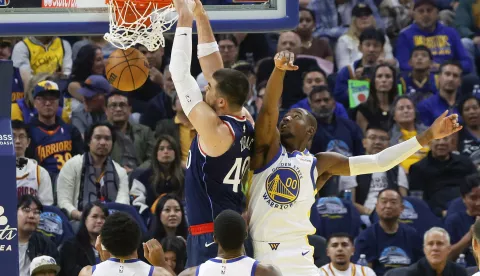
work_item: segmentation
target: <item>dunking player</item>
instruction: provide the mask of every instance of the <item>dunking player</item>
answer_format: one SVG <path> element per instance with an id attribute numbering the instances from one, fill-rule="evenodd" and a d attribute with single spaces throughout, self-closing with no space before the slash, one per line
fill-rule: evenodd
<path id="1" fill-rule="evenodd" d="M 251 187 L 248 193 L 248 213 L 250 220 L 250 234 L 253 240 L 255 258 L 262 263 L 273 264 L 280 268 L 283 275 L 291 276 L 318 275 L 318 270 L 312 260 L 313 249 L 308 243 L 307 236 L 316 232 L 309 219 L 309 212 L 314 200 L 314 195 L 331 175 L 353 175 L 373 173 L 388 170 L 419 150 L 431 140 L 447 136 L 461 129 L 457 121 L 457 115 L 446 116 L 446 112 L 440 116 L 428 130 L 414 138 L 386 149 L 378 154 L 352 157 L 349 158 L 336 153 L 322 152 L 313 157 L 306 148 L 316 131 L 317 123 L 313 115 L 303 109 L 292 109 L 286 113 L 277 129 L 279 110 L 277 105 L 283 89 L 283 81 L 286 71 L 299 69 L 293 64 L 294 54 L 289 52 L 280 52 L 275 57 L 275 67 L 268 82 L 263 105 L 257 118 L 254 145 L 255 149 L 251 164 L 254 171 Z"/>
<path id="2" fill-rule="evenodd" d="M 106 275 L 111 276 L 170 276 L 175 274 L 167 264 L 165 260 L 163 249 L 158 241 L 154 239 L 150 240 L 143 245 L 145 258 L 154 266 L 149 265 L 143 262 L 138 259 L 137 250 L 141 240 L 141 231 L 135 220 L 131 218 L 128 214 L 121 212 L 116 212 L 107 218 L 102 228 L 100 236 L 97 238 L 96 247 L 103 262 L 97 265 L 84 267 L 78 276 L 102 276 Z"/>
<path id="3" fill-rule="evenodd" d="M 218 245 L 218 253 L 217 257 L 211 259 L 197 267 L 188 268 L 178 276 L 238 276 L 282 276 L 281 272 L 274 266 L 260 264 L 255 260 L 244 255 L 243 252 L 243 243 L 247 235 L 247 228 L 246 223 L 242 216 L 236 212 L 231 210 L 223 210 L 216 218 L 214 222 L 214 237 L 215 241 Z"/>
<path id="4" fill-rule="evenodd" d="M 250 166 L 250 150 L 253 140 L 253 128 L 251 123 L 247 121 L 244 115 L 243 106 L 249 91 L 249 83 L 245 75 L 239 71 L 228 69 L 220 69 L 223 65 L 208 19 L 199 0 L 196 0 L 196 7 L 193 13 L 188 7 L 185 0 L 173 0 L 174 4 L 179 16 L 177 27 L 172 49 L 170 71 L 182 108 L 195 128 L 198 134 L 192 143 L 187 162 L 187 170 L 185 182 L 186 203 L 190 234 L 187 243 L 188 258 L 187 267 L 196 266 L 216 256 L 217 248 L 213 239 L 213 219 L 222 211 L 229 208 L 241 214 L 244 197 L 242 192 L 241 183 L 243 176 Z M 202 94 L 195 80 L 190 74 L 192 39 L 192 26 L 195 12 L 199 40 L 198 55 L 203 73 L 208 81 L 205 103 L 202 99 Z"/>

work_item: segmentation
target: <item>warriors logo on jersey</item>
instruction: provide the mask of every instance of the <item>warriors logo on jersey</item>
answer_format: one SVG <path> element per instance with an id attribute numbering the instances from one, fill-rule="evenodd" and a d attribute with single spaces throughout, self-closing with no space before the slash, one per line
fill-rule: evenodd
<path id="1" fill-rule="evenodd" d="M 286 209 L 294 204 L 296 199 L 297 199 L 300 191 L 300 180 L 301 178 L 295 169 L 290 167 L 281 167 L 274 170 L 268 177 L 266 181 L 265 186 L 266 191 L 263 197 L 271 207 L 282 209 Z"/>

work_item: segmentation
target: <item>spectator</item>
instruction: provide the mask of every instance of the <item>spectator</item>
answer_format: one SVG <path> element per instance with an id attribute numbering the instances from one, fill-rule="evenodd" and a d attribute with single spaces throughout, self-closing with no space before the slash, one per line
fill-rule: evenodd
<path id="1" fill-rule="evenodd" d="M 406 275 L 411 276 L 439 275 L 448 276 L 467 276 L 466 269 L 448 260 L 448 256 L 450 249 L 450 237 L 448 233 L 445 229 L 437 227 L 433 227 L 425 233 L 424 237 L 423 250 L 425 254 L 425 258 L 423 258 L 408 268 Z"/>
<path id="2" fill-rule="evenodd" d="M 364 133 L 369 123 L 375 123 L 380 125 L 385 128 L 387 128 L 390 115 L 390 109 L 396 96 L 398 95 L 397 82 L 397 77 L 395 68 L 388 64 L 379 64 L 373 71 L 373 77 L 370 81 L 370 92 L 366 102 L 360 104 L 357 108 L 353 110 L 355 114 L 357 124 L 359 125 Z"/>
<path id="3" fill-rule="evenodd" d="M 222 35 L 218 35 L 217 38 L 218 43 L 220 52 L 224 66 L 224 68 L 230 68 L 237 61 L 238 57 L 238 42 L 235 36 L 231 34 L 224 34 Z"/>
<path id="4" fill-rule="evenodd" d="M 370 215 L 377 204 L 377 199 L 380 195 L 379 193 L 386 188 L 398 190 L 402 196 L 406 196 L 409 188 L 409 186 L 405 172 L 400 166 L 396 166 L 385 172 L 374 173 L 355 176 L 341 176 L 339 180 L 339 184 L 342 189 L 352 189 L 352 201 L 361 215 Z M 389 136 L 387 130 L 381 127 L 373 125 L 369 125 L 362 143 L 368 155 L 376 154 L 387 148 L 389 145 Z"/>
<path id="5" fill-rule="evenodd" d="M 16 102 L 19 98 L 20 99 L 24 98 L 24 88 L 23 81 L 19 68 L 15 67 L 14 66 L 14 70 L 12 78 L 12 103 Z M 12 49 L 12 45 L 10 42 L 6 41 L 1 41 L 0 44 L 0 60 L 9 60 L 11 57 Z"/>
<path id="6" fill-rule="evenodd" d="M 186 164 L 191 144 L 197 133 L 184 112 L 177 95 L 175 92 L 173 99 L 174 106 L 173 109 L 177 112 L 173 120 L 169 119 L 166 119 L 159 122 L 156 129 L 157 136 L 164 134 L 174 137 L 176 141 L 179 141 L 181 156 L 182 166 L 186 168 Z"/>
<path id="7" fill-rule="evenodd" d="M 64 209 L 68 215 L 74 220 L 79 221 L 82 216 L 82 212 L 88 203 L 97 201 L 106 202 L 115 202 L 129 205 L 128 178 L 125 170 L 110 157 L 112 146 L 115 141 L 115 133 L 113 127 L 107 123 L 98 123 L 92 125 L 86 133 L 85 136 L 86 153 L 82 155 L 76 155 L 67 162 L 60 172 L 57 183 L 58 183 L 57 195 L 59 208 Z"/>
<path id="8" fill-rule="evenodd" d="M 355 256 L 353 260 L 358 260 L 360 254 L 365 254 L 370 267 L 374 270 L 377 275 L 382 276 L 385 272 L 394 267 L 398 267 L 407 266 L 415 262 L 422 257 L 421 242 L 421 238 L 414 228 L 399 222 L 399 218 L 404 208 L 401 194 L 396 190 L 387 188 L 379 193 L 378 200 L 376 207 L 376 211 L 380 221 L 372 225 L 359 234 L 355 242 Z"/>
<path id="9" fill-rule="evenodd" d="M 255 64 L 260 60 L 267 57 L 274 55 L 274 50 L 272 39 L 268 38 L 269 34 L 259 33 L 235 33 L 232 35 L 236 38 L 238 45 L 238 52 L 237 59 L 246 61 L 253 66 Z"/>
<path id="10" fill-rule="evenodd" d="M 464 125 L 463 129 L 459 131 L 458 138 L 458 143 L 457 150 L 463 155 L 467 156 L 478 166 L 480 162 L 479 156 L 480 152 L 480 100 L 472 95 L 462 100 L 459 104 L 458 107 L 460 114 L 464 121 Z"/>
<path id="11" fill-rule="evenodd" d="M 131 188 L 130 193 L 134 198 L 132 205 L 139 208 L 139 213 L 142 214 L 146 211 L 150 214 L 150 209 L 159 196 L 166 193 L 171 193 L 181 198 L 183 197 L 184 189 L 184 170 L 181 163 L 181 156 L 180 149 L 176 140 L 172 137 L 168 135 L 160 135 L 156 142 L 155 149 L 156 154 L 152 155 L 152 159 L 150 167 L 142 172 L 133 180 L 133 184 Z"/>
<path id="12" fill-rule="evenodd" d="M 80 227 L 75 237 L 65 242 L 60 250 L 60 262 L 62 269 L 59 275 L 62 276 L 78 275 L 84 266 L 95 265 L 101 262 L 99 254 L 95 248 L 95 244 L 106 218 L 109 214 L 108 210 L 105 205 L 99 202 L 93 202 L 86 205 L 80 221 Z"/>
<path id="13" fill-rule="evenodd" d="M 263 98 L 265 93 L 267 82 L 268 81 L 264 81 L 256 85 L 256 89 L 257 93 L 255 100 L 256 110 L 260 110 L 263 104 Z M 255 116 L 253 117 L 256 118 L 257 116 L 257 114 L 251 114 Z M 280 100 L 281 102 L 281 99 Z"/>
<path id="14" fill-rule="evenodd" d="M 101 75 L 90 75 L 77 91 L 84 98 L 84 106 L 72 112 L 72 125 L 78 129 L 83 136 L 85 132 L 92 124 L 105 121 L 107 118 L 105 113 L 106 109 L 105 97 L 111 92 L 112 88 L 108 81 Z"/>
<path id="15" fill-rule="evenodd" d="M 461 0 L 457 1 L 458 5 L 455 10 L 455 14 L 454 18 L 455 22 L 455 27 L 461 37 L 461 41 L 468 53 L 473 62 L 473 72 L 477 75 L 476 61 L 479 56 L 480 42 L 480 26 L 478 23 L 480 18 L 477 12 L 477 5 L 476 1 L 472 0 Z"/>
<path id="16" fill-rule="evenodd" d="M 49 256 L 38 256 L 40 257 L 35 257 L 32 261 L 30 265 L 31 276 L 54 276 L 58 274 L 61 268 L 57 264 L 54 258 L 53 258 Z"/>
<path id="17" fill-rule="evenodd" d="M 315 86 L 327 86 L 327 77 L 326 73 L 322 69 L 318 67 L 314 67 L 305 72 L 303 76 L 303 92 L 306 97 L 290 107 L 291 108 L 303 108 L 312 113 L 311 101 L 309 96 L 311 92 Z M 332 99 L 335 104 L 335 108 L 334 110 L 336 116 L 344 118 L 349 118 L 345 108 L 342 104 L 337 102 L 333 99 Z"/>
<path id="18" fill-rule="evenodd" d="M 375 272 L 369 267 L 358 265 L 351 262 L 351 258 L 354 254 L 355 249 L 353 243 L 353 238 L 349 235 L 345 233 L 334 233 L 328 238 L 327 243 L 327 254 L 331 261 L 331 262 L 325 265 L 320 268 L 321 273 L 320 274 L 321 276 L 342 275 L 357 275 L 357 270 L 359 275 L 360 274 L 364 276 L 376 276 Z"/>
<path id="19" fill-rule="evenodd" d="M 101 36 L 90 36 L 84 37 L 80 40 L 76 42 L 72 45 L 72 56 L 74 61 L 75 61 L 81 48 L 89 44 L 96 46 L 100 48 L 104 56 L 104 59 L 107 59 L 113 51 L 117 50 L 119 48 L 117 48 L 108 42 L 104 39 L 103 35 Z"/>
<path id="20" fill-rule="evenodd" d="M 415 105 L 411 98 L 404 95 L 396 98 L 392 105 L 391 116 L 391 127 L 389 131 L 390 141 L 390 145 L 395 145 L 404 141 L 406 141 L 420 133 L 423 133 L 427 128 L 420 122 Z M 426 146 L 400 163 L 400 166 L 408 173 L 411 166 L 424 158 L 430 150 L 428 146 Z"/>
<path id="21" fill-rule="evenodd" d="M 114 142 L 111 154 L 112 159 L 121 165 L 129 173 L 134 169 L 140 166 L 145 168 L 149 165 L 148 163 L 150 156 L 153 151 L 154 142 L 155 142 L 153 132 L 148 127 L 138 124 L 129 122 L 129 120 L 132 110 L 130 99 L 124 94 L 120 92 L 112 92 L 107 99 L 107 120 L 115 127 L 117 140 Z"/>
<path id="22" fill-rule="evenodd" d="M 16 44 L 13 49 L 12 58 L 14 66 L 33 75 L 40 73 L 54 74 L 66 76 L 69 76 L 72 70 L 72 52 L 70 44 L 66 41 L 58 37 L 48 36 L 39 36 L 35 37 L 31 36 L 24 39 Z"/>
<path id="23" fill-rule="evenodd" d="M 399 34 L 399 32 L 405 28 L 412 23 L 413 18 L 413 14 L 414 0 L 399 1 L 395 0 L 383 0 L 379 5 L 379 12 L 385 25 L 386 33 L 391 40 L 396 40 Z"/>
<path id="24" fill-rule="evenodd" d="M 44 205 L 54 205 L 54 199 L 51 180 L 50 176 L 44 168 L 38 165 L 36 161 L 25 157 L 25 152 L 30 142 L 30 138 L 28 132 L 28 127 L 23 122 L 16 120 L 12 120 L 12 127 L 16 158 L 16 166 L 17 198 L 29 194 L 38 197 L 39 201 Z"/>
<path id="25" fill-rule="evenodd" d="M 186 245 L 182 238 L 175 237 L 165 237 L 161 243 L 165 254 L 165 260 L 172 270 L 178 275 L 184 270 L 186 262 Z"/>
<path id="26" fill-rule="evenodd" d="M 78 55 L 73 64 L 72 74 L 70 77 L 67 89 L 64 93 L 64 103 L 63 107 L 69 115 L 74 111 L 80 109 L 84 101 L 84 96 L 78 92 L 82 89 L 82 85 L 90 75 L 105 75 L 105 67 L 103 53 L 100 47 L 88 44 L 79 49 Z"/>
<path id="27" fill-rule="evenodd" d="M 58 252 L 54 243 L 48 238 L 41 233 L 36 231 L 40 221 L 40 215 L 44 208 L 38 199 L 31 195 L 24 195 L 18 200 L 17 207 L 18 234 L 19 250 L 19 266 L 20 276 L 30 276 L 30 266 L 34 257 L 46 255 L 56 259 L 58 258 Z"/>
<path id="28" fill-rule="evenodd" d="M 333 62 L 333 52 L 329 44 L 328 39 L 316 37 L 313 37 L 313 33 L 315 30 L 315 17 L 314 12 L 310 10 L 305 8 L 300 8 L 299 13 L 299 18 L 300 22 L 295 31 L 301 39 L 301 49 L 300 54 L 314 56 Z"/>
<path id="29" fill-rule="evenodd" d="M 450 113 L 454 113 L 458 114 L 457 104 L 458 98 L 458 90 L 461 85 L 462 66 L 460 63 L 453 61 L 447 61 L 441 65 L 438 77 L 438 89 L 439 93 L 432 96 L 420 102 L 417 106 L 421 120 L 426 126 L 430 126 L 435 120 L 439 116 L 448 109 Z"/>
<path id="30" fill-rule="evenodd" d="M 401 82 L 406 94 L 411 97 L 414 103 L 416 104 L 423 100 L 428 98 L 433 95 L 438 93 L 436 85 L 436 78 L 434 74 L 430 73 L 433 57 L 430 50 L 425 45 L 415 46 L 411 53 L 409 64 L 412 68 L 411 72 L 402 72 Z"/>
<path id="31" fill-rule="evenodd" d="M 337 68 L 342 68 L 352 64 L 356 61 L 362 59 L 362 53 L 359 48 L 359 38 L 363 31 L 367 29 L 376 27 L 375 19 L 371 8 L 367 5 L 363 3 L 359 3 L 352 9 L 352 22 L 346 34 L 342 35 L 337 42 L 335 51 Z M 392 52 L 392 47 L 388 38 L 385 34 L 385 41 L 382 54 L 381 55 L 384 60 L 390 62 L 388 63 L 396 64 Z"/>
<path id="32" fill-rule="evenodd" d="M 347 31 L 347 26 L 352 24 L 351 12 L 354 6 L 358 3 L 365 3 L 371 8 L 378 25 L 378 28 L 384 28 L 383 23 L 378 12 L 375 2 L 372 0 L 354 0 L 350 1 L 336 0 L 311 0 L 307 7 L 314 12 L 316 20 L 316 29 L 314 33 L 314 37 L 327 37 L 336 42 L 336 40 Z"/>
<path id="33" fill-rule="evenodd" d="M 472 226 L 480 215 L 480 176 L 477 172 L 473 174 L 468 175 L 461 185 L 460 190 L 461 196 L 466 207 L 466 211 L 447 214 L 444 224 L 451 238 L 452 247 L 448 258 L 453 261 L 457 259 L 460 254 L 464 254 L 467 266 L 477 266 L 475 257 L 472 253 Z"/>
<path id="34" fill-rule="evenodd" d="M 34 90 L 37 84 L 48 79 L 49 81 L 51 78 L 51 76 L 47 74 L 39 74 L 32 77 L 25 86 L 25 90 L 23 98 L 17 99 L 15 103 L 12 103 L 11 108 L 11 120 L 19 120 L 29 124 L 33 117 L 38 114 L 37 110 L 34 103 L 34 97 L 33 99 Z M 59 117 L 66 123 L 70 123 L 70 118 L 68 113 L 63 111 L 62 107 L 58 107 L 56 114 Z"/>
<path id="35" fill-rule="evenodd" d="M 254 70 L 254 67 L 249 63 L 245 61 L 238 61 L 238 62 L 233 65 L 232 64 L 232 69 L 234 69 L 241 72 L 246 75 L 250 85 L 249 93 L 245 102 L 244 106 L 250 114 L 256 114 L 257 111 L 254 103 L 255 99 L 255 90 L 256 78 Z"/>
<path id="36" fill-rule="evenodd" d="M 476 169 L 471 160 L 467 157 L 452 153 L 452 135 L 441 139 L 433 140 L 430 144 L 431 151 L 428 153 L 427 157 L 411 166 L 409 175 L 410 185 L 410 190 L 423 191 L 423 199 L 427 202 L 434 213 L 440 217 L 446 215 L 446 211 L 448 207 L 448 203 L 456 198 L 460 197 L 461 187 L 464 182 L 464 176 L 474 173 Z"/>
<path id="37" fill-rule="evenodd" d="M 171 97 L 175 91 L 175 87 L 173 82 L 169 68 L 169 65 L 166 65 L 163 74 L 164 78 L 163 83 L 164 84 L 163 88 L 166 94 Z"/>
<path id="38" fill-rule="evenodd" d="M 76 128 L 64 122 L 57 116 L 57 112 L 59 105 L 60 92 L 57 84 L 51 81 L 41 81 L 33 89 L 34 106 L 39 113 L 31 119 L 29 126 L 29 133 L 31 136 L 31 142 L 29 146 L 27 157 L 35 157 L 39 165 L 45 168 L 49 173 L 52 179 L 55 180 L 59 172 L 64 165 L 72 156 L 83 153 L 83 141 L 80 133 Z"/>
<path id="39" fill-rule="evenodd" d="M 415 2 L 414 11 L 414 23 L 405 29 L 401 31 L 396 44 L 402 47 L 397 47 L 395 55 L 400 64 L 401 71 L 411 71 L 412 69 L 408 62 L 414 47 L 420 45 L 424 45 L 429 48 L 433 56 L 432 72 L 437 72 L 442 64 L 446 61 L 454 59 L 459 61 L 465 74 L 472 72 L 472 62 L 461 42 L 460 37 L 454 28 L 445 26 L 438 21 L 438 10 L 434 0 L 420 0 Z"/>
<path id="40" fill-rule="evenodd" d="M 347 118 L 342 117 L 335 114 L 336 107 L 335 102 L 331 93 L 327 86 L 315 86 L 309 96 L 309 102 L 310 112 L 316 117 L 318 125 L 317 130 L 312 140 L 312 145 L 309 151 L 314 154 L 321 152 L 336 152 L 348 156 L 360 155 L 364 153 L 364 149 L 361 143 L 363 135 L 361 129 L 354 122 Z"/>
<path id="41" fill-rule="evenodd" d="M 184 208 L 179 198 L 172 194 L 168 194 L 159 198 L 158 202 L 154 208 L 155 211 L 153 221 L 150 228 L 151 237 L 158 240 L 162 240 L 167 237 L 182 237 L 182 238 L 186 244 L 187 232 L 187 223 L 185 217 L 185 213 Z"/>
<path id="42" fill-rule="evenodd" d="M 341 68 L 337 75 L 334 93 L 335 100 L 341 103 L 347 108 L 349 105 L 348 80 L 352 79 L 357 80 L 368 80 L 382 53 L 385 42 L 385 37 L 383 33 L 370 27 L 361 33 L 359 40 L 359 50 L 362 54 L 362 58 L 356 61 L 351 65 Z"/>

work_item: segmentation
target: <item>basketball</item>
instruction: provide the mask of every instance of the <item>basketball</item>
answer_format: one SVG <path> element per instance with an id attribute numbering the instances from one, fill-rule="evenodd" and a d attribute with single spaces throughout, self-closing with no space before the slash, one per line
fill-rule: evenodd
<path id="1" fill-rule="evenodd" d="M 149 66 L 146 58 L 139 50 L 132 48 L 126 49 L 128 50 L 117 49 L 108 58 L 106 66 L 106 78 L 112 86 L 122 91 L 129 92 L 140 88 L 146 81 L 149 75 Z"/>

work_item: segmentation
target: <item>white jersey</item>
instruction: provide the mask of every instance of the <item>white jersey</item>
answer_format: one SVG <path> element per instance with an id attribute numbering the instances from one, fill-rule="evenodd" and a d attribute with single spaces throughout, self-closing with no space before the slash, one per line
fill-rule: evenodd
<path id="1" fill-rule="evenodd" d="M 43 167 L 39 166 L 36 160 L 32 159 L 24 158 L 28 161 L 24 166 L 20 167 L 17 164 L 16 171 L 17 197 L 20 197 L 24 195 L 32 195 L 36 197 L 40 200 L 42 204 L 47 205 L 53 205 L 54 202 L 52 188 L 51 179 L 47 171 Z"/>
<path id="2" fill-rule="evenodd" d="M 243 256 L 232 259 L 214 258 L 209 260 L 197 267 L 196 276 L 251 276 L 255 275 L 255 271 L 258 264 L 258 261 L 255 260 L 246 256 Z"/>
<path id="3" fill-rule="evenodd" d="M 154 269 L 154 267 L 143 262 L 137 259 L 134 259 L 122 261 L 119 259 L 111 258 L 99 264 L 92 267 L 92 276 L 146 276 L 152 276 Z"/>
<path id="4" fill-rule="evenodd" d="M 288 153 L 282 145 L 274 158 L 266 167 L 254 172 L 248 194 L 249 202 L 248 201 L 249 229 L 253 241 L 266 242 L 273 242 L 290 241 L 300 239 L 305 239 L 307 235 L 314 234 L 316 230 L 310 221 L 310 211 L 315 200 L 317 172 L 316 167 L 316 158 L 306 150 L 303 152 L 296 151 L 292 153 Z"/>
<path id="5" fill-rule="evenodd" d="M 376 276 L 375 272 L 369 267 L 359 265 L 351 263 L 348 269 L 344 271 L 341 271 L 337 269 L 330 263 L 325 265 L 320 268 L 320 276 Z"/>

